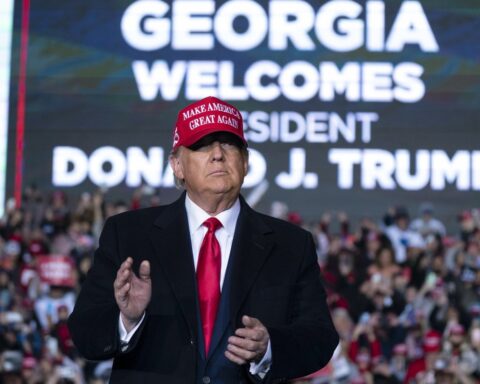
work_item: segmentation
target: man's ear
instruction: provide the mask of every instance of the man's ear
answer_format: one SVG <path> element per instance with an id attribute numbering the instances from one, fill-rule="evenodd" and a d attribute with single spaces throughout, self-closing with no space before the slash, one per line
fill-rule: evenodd
<path id="1" fill-rule="evenodd" d="M 178 179 L 183 180 L 184 178 L 183 172 L 183 168 L 181 163 L 179 154 L 175 154 L 177 155 L 170 155 L 169 159 L 170 165 L 174 174 Z"/>
<path id="2" fill-rule="evenodd" d="M 248 171 L 248 167 L 249 155 L 248 149 L 245 149 L 243 157 L 244 159 L 244 171 L 245 175 L 246 175 Z"/>

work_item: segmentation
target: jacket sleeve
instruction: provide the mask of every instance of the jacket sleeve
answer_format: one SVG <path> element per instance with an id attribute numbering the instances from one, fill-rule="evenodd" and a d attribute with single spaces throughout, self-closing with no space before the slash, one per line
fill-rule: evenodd
<path id="1" fill-rule="evenodd" d="M 312 235 L 308 233 L 301 252 L 302 262 L 298 272 L 292 300 L 293 306 L 289 323 L 284 326 L 268 328 L 272 349 L 272 366 L 268 374 L 269 382 L 281 382 L 286 379 L 304 376 L 320 369 L 328 363 L 338 343 L 339 338 L 332 321 L 326 301 L 326 293 L 322 284 Z"/>
<path id="2" fill-rule="evenodd" d="M 68 320 L 68 324 L 74 343 L 82 355 L 88 359 L 99 360 L 112 358 L 122 350 L 120 343 L 118 327 L 119 310 L 114 297 L 113 283 L 118 269 L 122 261 L 119 256 L 116 230 L 114 220 L 108 219 L 101 234 L 99 246 L 95 253 L 93 264 L 82 287 L 74 309 Z M 138 337 L 133 336 L 133 343 L 129 343 L 128 350 L 130 350 Z M 138 329 L 136 335 L 142 330 Z"/>

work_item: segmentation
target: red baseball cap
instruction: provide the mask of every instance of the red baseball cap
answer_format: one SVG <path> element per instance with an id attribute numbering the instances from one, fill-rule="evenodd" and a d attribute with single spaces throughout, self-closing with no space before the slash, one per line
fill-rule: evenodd
<path id="1" fill-rule="evenodd" d="M 432 331 L 427 332 L 424 338 L 423 343 L 424 351 L 427 352 L 439 352 L 441 349 L 441 335 L 437 332 L 432 330 Z"/>
<path id="2" fill-rule="evenodd" d="M 393 349 L 393 353 L 399 355 L 407 355 L 408 349 L 407 350 L 407 345 L 403 343 L 398 343 L 400 344 L 396 344 Z"/>
<path id="3" fill-rule="evenodd" d="M 450 335 L 462 335 L 462 337 L 465 333 L 465 330 L 463 326 L 460 324 L 454 324 L 450 327 L 449 334 Z"/>
<path id="4" fill-rule="evenodd" d="M 178 115 L 174 132 L 172 149 L 175 150 L 181 146 L 189 147 L 206 135 L 217 132 L 228 132 L 233 134 L 239 138 L 246 146 L 247 144 L 244 136 L 243 127 L 243 119 L 238 109 L 231 105 L 215 97 L 210 96 L 189 105 L 180 111 Z"/>
<path id="5" fill-rule="evenodd" d="M 37 361 L 34 357 L 28 356 L 27 356 L 23 358 L 22 365 L 22 369 L 33 369 L 37 365 Z"/>

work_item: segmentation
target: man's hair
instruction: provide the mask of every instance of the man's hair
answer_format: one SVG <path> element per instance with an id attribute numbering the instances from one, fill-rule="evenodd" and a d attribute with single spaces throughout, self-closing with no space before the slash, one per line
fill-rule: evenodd
<path id="1" fill-rule="evenodd" d="M 181 179 L 176 176 L 174 172 L 173 174 L 174 178 L 174 183 L 176 188 L 183 191 L 185 183 L 184 179 Z M 179 154 L 180 148 L 181 147 L 174 149 L 173 148 L 170 154 L 170 158 L 178 158 Z"/>

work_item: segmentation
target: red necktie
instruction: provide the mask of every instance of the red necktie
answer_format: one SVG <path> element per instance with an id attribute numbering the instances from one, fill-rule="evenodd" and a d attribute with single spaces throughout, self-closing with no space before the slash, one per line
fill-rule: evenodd
<path id="1" fill-rule="evenodd" d="M 204 238 L 199 252 L 199 256 L 197 268 L 197 281 L 201 316 L 204 338 L 205 350 L 205 354 L 208 355 L 211 340 L 220 299 L 220 281 L 221 259 L 221 251 L 219 243 L 215 235 L 216 230 L 222 226 L 221 222 L 212 216 L 202 224 L 208 228 Z"/>

